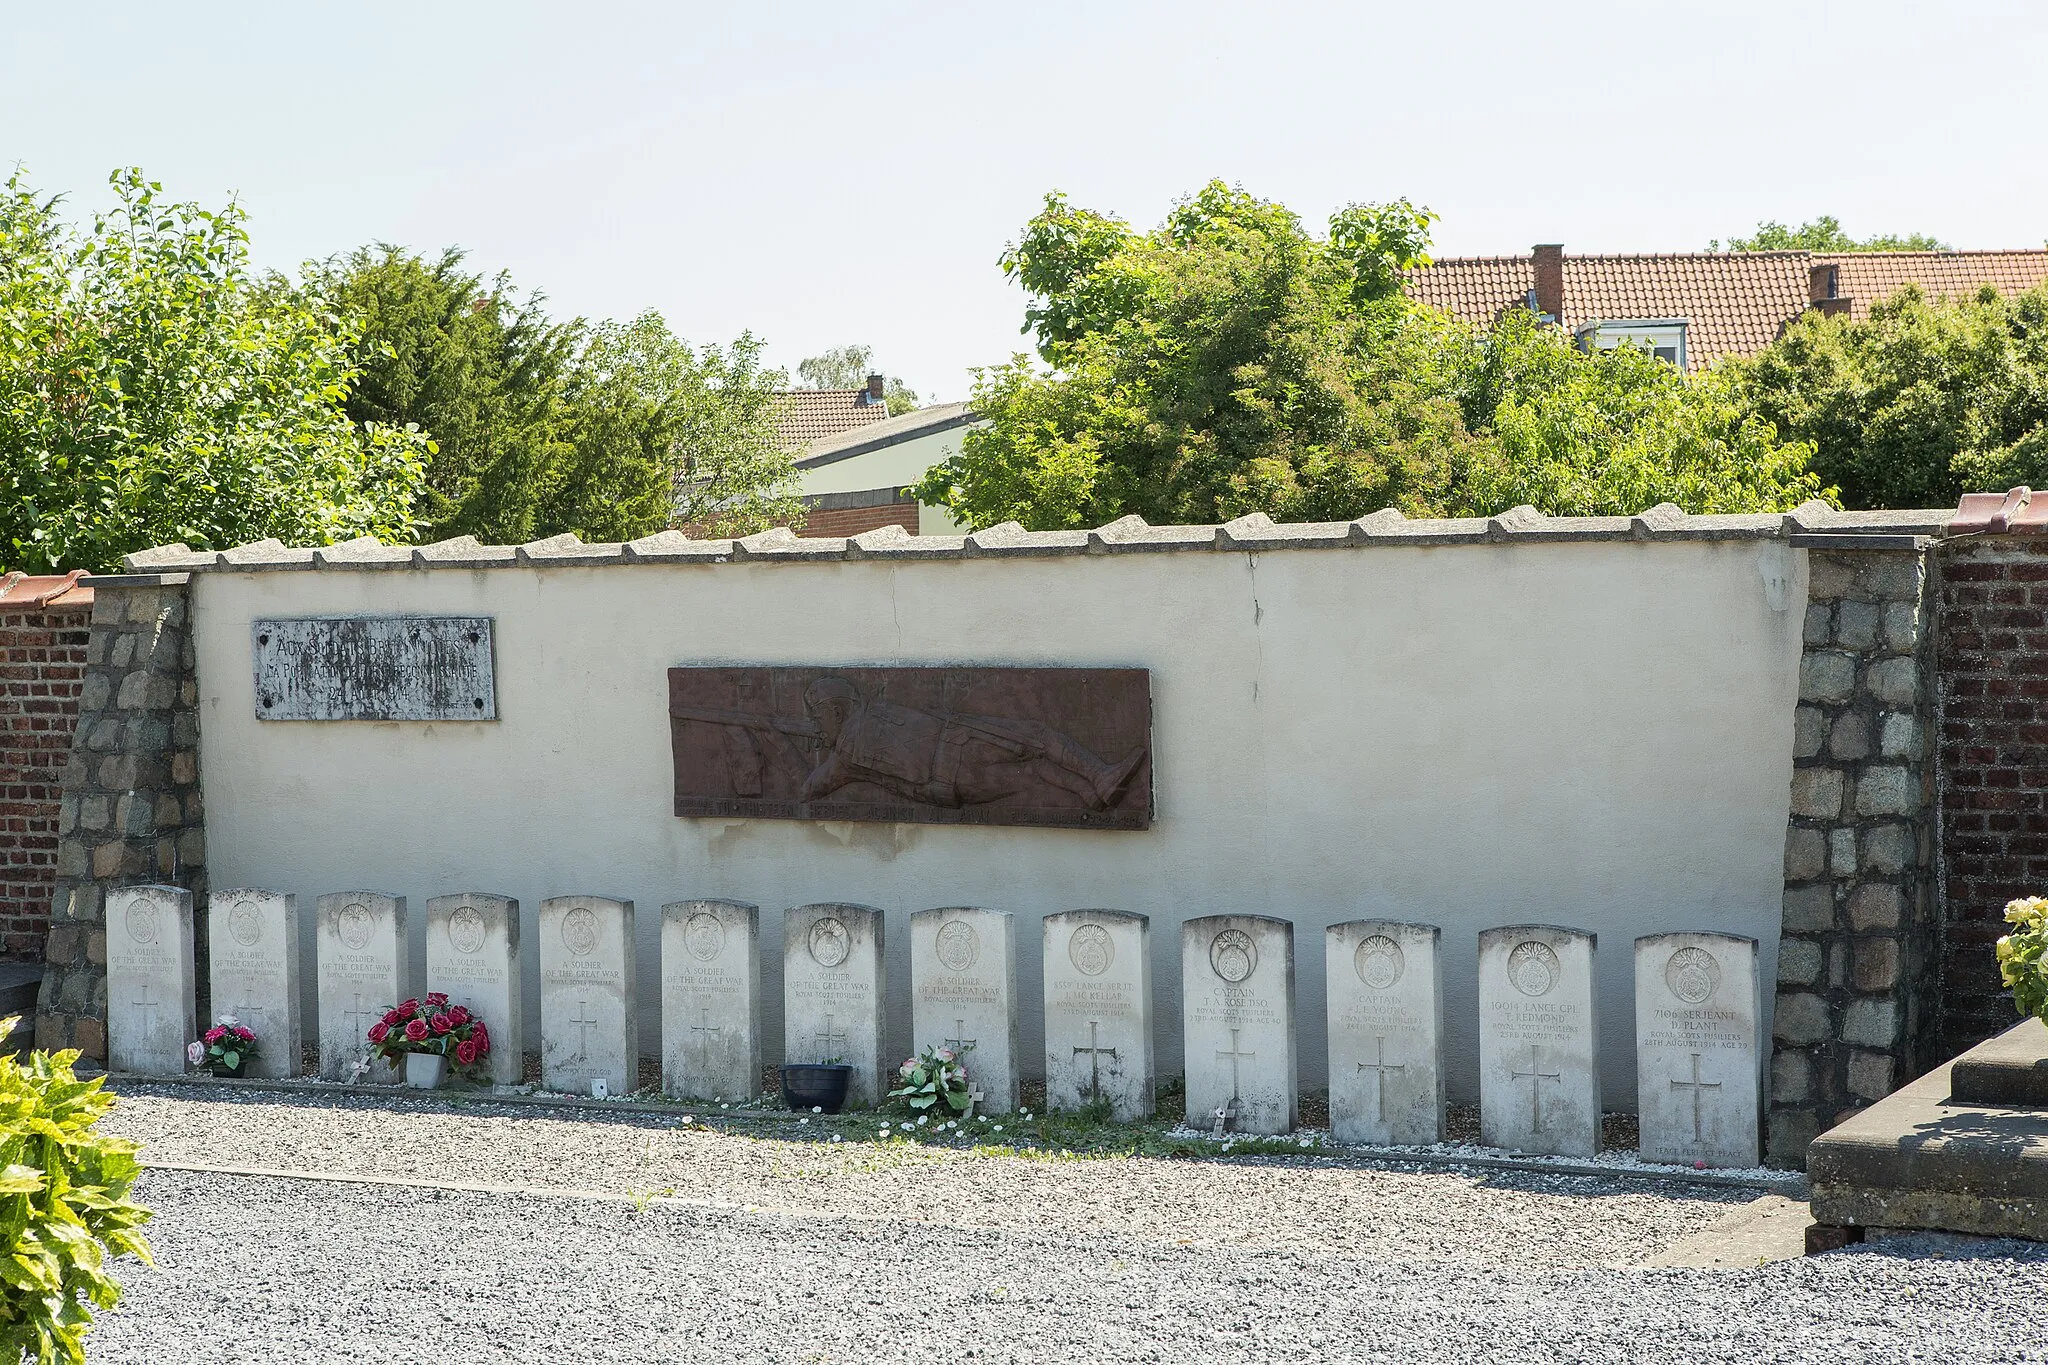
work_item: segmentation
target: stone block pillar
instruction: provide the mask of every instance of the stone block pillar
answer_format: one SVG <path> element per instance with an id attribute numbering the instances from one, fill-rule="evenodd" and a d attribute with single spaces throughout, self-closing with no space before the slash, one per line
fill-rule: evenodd
<path id="1" fill-rule="evenodd" d="M 58 817 L 57 873 L 35 1029 L 36 1047 L 49 1050 L 74 1047 L 96 1062 L 106 1058 L 105 894 L 113 886 L 152 883 L 185 886 L 202 906 L 207 888 L 202 804 L 199 779 L 197 686 L 190 632 L 187 574 L 96 576 L 85 676 Z"/>
<path id="2" fill-rule="evenodd" d="M 1773 1165 L 1802 1167 L 1808 1142 L 1852 1112 L 1881 1098 L 1932 1064 L 1939 960 L 1933 889 L 1932 655 L 1928 555 L 1913 537 L 1886 537 L 1889 548 L 1809 549 L 1810 581 L 1796 718 L 1767 1128 L 1767 1158 Z"/>

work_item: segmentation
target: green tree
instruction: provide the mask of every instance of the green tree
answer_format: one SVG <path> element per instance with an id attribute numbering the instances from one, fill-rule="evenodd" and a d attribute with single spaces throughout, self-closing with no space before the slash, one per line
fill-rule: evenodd
<path id="1" fill-rule="evenodd" d="M 544 534 L 542 504 L 549 487 L 564 481 L 558 466 L 569 456 L 562 444 L 570 371 L 584 337 L 580 322 L 551 322 L 539 294 L 519 295 L 503 272 L 490 281 L 463 268 L 464 253 L 450 248 L 431 260 L 397 247 L 379 244 L 327 262 L 314 273 L 323 292 L 345 309 L 361 329 L 360 376 L 348 399 L 349 412 L 357 421 L 416 426 L 432 435 L 437 445 L 419 510 L 429 540 L 469 533 L 488 543 L 520 543 Z"/>
<path id="2" fill-rule="evenodd" d="M 1717 240 L 1709 243 L 1709 251 L 1750 252 L 1796 250 L 1827 253 L 1862 252 L 1942 251 L 1952 249 L 1931 235 L 1912 233 L 1903 235 L 1879 234 L 1858 241 L 1846 233 L 1834 217 L 1823 215 L 1796 228 L 1774 221 L 1761 222 L 1751 237 L 1732 237 L 1725 245 Z"/>
<path id="3" fill-rule="evenodd" d="M 214 549 L 272 536 L 298 544 L 323 544 L 367 533 L 402 541 L 414 531 L 413 507 L 433 447 L 421 433 L 394 425 L 352 421 L 344 402 L 357 376 L 353 331 L 318 291 L 251 277 L 242 211 L 163 202 L 161 186 L 128 169 L 111 176 L 118 205 L 81 231 L 60 220 L 57 198 L 37 198 L 18 169 L 0 192 L 0 559 L 20 570 L 109 569 L 125 554 L 167 541 Z"/>
<path id="4" fill-rule="evenodd" d="M 469 534 L 487 542 L 518 543 L 567 531 L 591 540 L 632 539 L 675 524 L 755 532 L 801 514 L 789 490 L 794 468 L 775 442 L 774 395 L 787 378 L 759 366 L 759 344 L 751 337 L 694 351 L 652 311 L 626 323 L 551 320 L 539 293 L 519 293 L 503 272 L 489 280 L 464 268 L 462 252 L 449 248 L 433 260 L 386 244 L 327 262 L 318 273 L 323 286 L 362 326 L 362 378 L 349 401 L 363 419 L 415 423 L 435 437 L 439 450 L 429 469 L 422 516 L 429 538 Z"/>
<path id="5" fill-rule="evenodd" d="M 1814 469 L 1826 480 L 1840 486 L 1846 506 L 1867 508 L 1952 506 L 1966 489 L 2000 489 L 2019 483 L 2048 483 L 2048 289 L 2005 299 L 1988 287 L 1971 296 L 1935 302 L 1911 286 L 1861 320 L 1804 313 L 1763 354 L 1728 368 L 1756 414 L 1815 447 Z"/>
<path id="6" fill-rule="evenodd" d="M 987 422 L 963 435 L 961 453 L 931 470 L 914 492 L 977 527 L 1012 518 L 1036 529 L 1094 525 L 1134 511 L 1152 522 L 1210 522 L 1261 509 L 1281 520 L 1352 518 L 1390 505 L 1412 515 L 1491 514 L 1526 500 L 1551 513 L 1634 511 L 1667 499 L 1701 512 L 1790 506 L 1823 490 L 1803 469 L 1804 447 L 1782 445 L 1717 383 L 1693 380 L 1637 351 L 1583 353 L 1562 333 L 1515 312 L 1487 336 L 1400 295 L 1401 271 L 1425 262 L 1430 214 L 1405 202 L 1345 208 L 1319 239 L 1285 208 L 1213 181 L 1146 234 L 1052 194 L 1001 263 L 1030 296 L 1025 319 L 1046 369 L 1025 356 L 978 372 L 972 403 Z"/>
<path id="7" fill-rule="evenodd" d="M 798 365 L 798 375 L 803 387 L 811 389 L 850 389 L 864 387 L 873 371 L 873 348 L 857 343 L 828 349 L 823 354 L 805 359 Z M 919 405 L 919 396 L 898 377 L 890 376 L 884 380 L 884 398 L 889 416 L 913 410 Z"/>
<path id="8" fill-rule="evenodd" d="M 687 526 L 713 536 L 738 536 L 800 521 L 802 514 L 793 455 L 779 443 L 776 412 L 786 372 L 761 368 L 759 341 L 746 333 L 728 346 L 692 347 L 672 333 L 660 315 L 650 310 L 627 324 L 605 323 L 593 328 L 576 364 L 568 398 L 567 444 L 576 453 L 559 485 L 549 490 L 541 518 L 552 529 L 573 530 L 587 540 L 629 539 L 666 526 Z"/>

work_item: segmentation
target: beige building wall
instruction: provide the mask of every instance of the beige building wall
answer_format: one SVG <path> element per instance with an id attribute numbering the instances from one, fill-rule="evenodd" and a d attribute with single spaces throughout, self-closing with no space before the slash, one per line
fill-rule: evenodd
<path id="1" fill-rule="evenodd" d="M 799 494 L 808 495 L 908 487 L 923 478 L 928 469 L 958 453 L 960 438 L 969 427 L 957 427 L 909 439 L 887 447 L 813 468 L 800 470 Z M 958 534 L 965 528 L 951 517 L 945 507 L 919 505 L 918 535 Z"/>
<path id="2" fill-rule="evenodd" d="M 1176 925 L 1185 917 L 1250 911 L 1295 921 L 1302 1084 L 1323 1081 L 1323 926 L 1363 915 L 1442 925 L 1450 1094 L 1470 1100 L 1476 1079 L 1475 936 L 1490 926 L 1535 921 L 1596 930 L 1605 1091 L 1625 1104 L 1634 1087 L 1631 939 L 1654 931 L 1719 929 L 1760 939 L 1764 980 L 1774 979 L 1807 554 L 1748 538 L 1742 541 L 1443 546 L 947 560 L 194 574 L 193 593 L 210 870 L 213 883 L 317 894 L 371 887 L 414 899 L 473 889 L 539 902 L 576 892 L 634 899 L 641 909 L 641 1000 L 658 1001 L 658 905 L 687 897 L 730 897 L 762 905 L 762 944 L 780 944 L 783 907 L 838 899 L 887 909 L 890 1047 L 909 1046 L 908 914 L 926 906 L 983 905 L 1017 914 L 1023 1057 L 1040 1052 L 1038 916 L 1079 907 L 1110 906 L 1151 915 L 1160 1073 L 1181 1069 Z M 665 669 L 682 663 L 1041 664 L 1144 666 L 1153 672 L 1157 821 L 1147 833 L 683 819 L 673 816 Z M 258 615 L 482 613 L 496 618 L 498 722 L 440 724 L 258 722 L 253 713 L 250 620 Z M 780 963 L 763 962 L 765 1057 L 780 1057 Z M 658 1021 L 647 1004 L 641 1041 L 657 1054 Z"/>

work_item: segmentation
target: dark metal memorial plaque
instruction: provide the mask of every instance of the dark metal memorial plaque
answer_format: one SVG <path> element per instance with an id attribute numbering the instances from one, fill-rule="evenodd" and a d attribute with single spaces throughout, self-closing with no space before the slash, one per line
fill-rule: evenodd
<path id="1" fill-rule="evenodd" d="M 353 616 L 253 620 L 251 627 L 255 716 L 268 720 L 317 721 L 359 720 L 392 721 L 496 720 L 492 621 L 489 617 Z"/>
<path id="2" fill-rule="evenodd" d="M 1143 669 L 994 667 L 866 668 L 776 667 L 681 667 L 668 670 L 677 816 L 1021 825 L 1126 830 L 1148 829 L 1152 811 L 1149 672 Z"/>

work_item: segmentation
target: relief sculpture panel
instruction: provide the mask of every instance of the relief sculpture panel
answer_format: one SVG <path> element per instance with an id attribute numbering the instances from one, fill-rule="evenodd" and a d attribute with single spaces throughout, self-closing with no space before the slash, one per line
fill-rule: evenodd
<path id="1" fill-rule="evenodd" d="M 1143 669 L 992 667 L 823 668 L 819 667 L 679 667 L 668 671 L 677 816 L 1023 825 L 1127 830 L 1148 829 L 1152 813 L 1149 673 Z"/>

